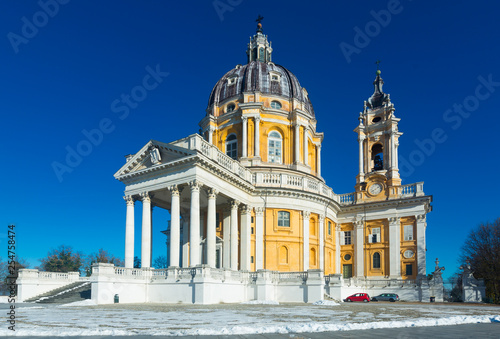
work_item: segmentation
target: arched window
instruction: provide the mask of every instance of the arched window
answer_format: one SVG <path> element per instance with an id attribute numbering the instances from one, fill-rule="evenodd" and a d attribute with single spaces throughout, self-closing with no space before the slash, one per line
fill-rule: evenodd
<path id="1" fill-rule="evenodd" d="M 278 226 L 283 227 L 290 227 L 290 213 L 286 211 L 278 211 Z"/>
<path id="2" fill-rule="evenodd" d="M 288 248 L 285 246 L 281 246 L 279 252 L 279 263 L 282 264 L 288 264 Z"/>
<path id="3" fill-rule="evenodd" d="M 380 269 L 380 254 L 378 252 L 373 254 L 373 268 L 376 269 Z"/>
<path id="4" fill-rule="evenodd" d="M 268 162 L 275 163 L 282 163 L 282 138 L 280 134 L 276 131 L 273 131 L 269 134 L 268 139 Z"/>
<path id="5" fill-rule="evenodd" d="M 281 103 L 277 101 L 272 101 L 270 105 L 271 105 L 271 108 L 276 109 L 281 109 L 282 107 Z"/>
<path id="6" fill-rule="evenodd" d="M 265 52 L 263 47 L 262 46 L 259 50 L 259 61 L 264 62 L 265 60 Z"/>
<path id="7" fill-rule="evenodd" d="M 383 162 L 383 148 L 381 144 L 374 144 L 372 148 L 372 159 L 374 167 L 373 168 L 374 171 L 383 170 L 384 165 Z"/>
<path id="8" fill-rule="evenodd" d="M 227 105 L 226 112 L 229 112 L 227 113 L 234 111 L 235 109 L 235 104 L 233 103 L 229 103 L 231 104 Z"/>
<path id="9" fill-rule="evenodd" d="M 235 134 L 230 134 L 226 139 L 226 155 L 227 155 L 233 159 L 237 160 L 238 154 L 238 149 L 237 138 Z"/>

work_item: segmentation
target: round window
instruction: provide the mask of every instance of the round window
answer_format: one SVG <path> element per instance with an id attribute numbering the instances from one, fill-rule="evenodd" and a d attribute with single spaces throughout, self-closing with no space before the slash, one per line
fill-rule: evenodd
<path id="1" fill-rule="evenodd" d="M 350 254 L 346 254 L 344 257 L 345 262 L 346 261 L 349 261 L 351 259 L 351 255 Z"/>
<path id="2" fill-rule="evenodd" d="M 277 101 L 272 101 L 271 104 L 271 108 L 276 109 L 281 109 L 282 107 L 281 103 Z"/>
<path id="3" fill-rule="evenodd" d="M 381 122 L 381 117 L 377 117 L 373 118 L 372 122 L 375 123 L 379 122 L 380 120 Z"/>
<path id="4" fill-rule="evenodd" d="M 410 258 L 413 257 L 414 253 L 412 250 L 406 250 L 404 253 L 404 257 L 406 258 Z"/>

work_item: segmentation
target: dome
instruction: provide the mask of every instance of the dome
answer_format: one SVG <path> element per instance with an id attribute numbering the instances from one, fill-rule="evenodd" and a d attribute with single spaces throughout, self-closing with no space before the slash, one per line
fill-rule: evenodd
<path id="1" fill-rule="evenodd" d="M 251 92 L 258 91 L 264 95 L 268 94 L 283 97 L 285 100 L 296 99 L 304 103 L 304 107 L 307 113 L 314 117 L 314 111 L 307 93 L 301 86 L 296 76 L 283 66 L 277 65 L 271 62 L 263 62 L 255 60 L 245 65 L 239 65 L 224 75 L 215 85 L 211 93 L 208 104 L 208 110 L 212 105 L 220 103 L 231 97 L 238 96 L 245 92 Z"/>

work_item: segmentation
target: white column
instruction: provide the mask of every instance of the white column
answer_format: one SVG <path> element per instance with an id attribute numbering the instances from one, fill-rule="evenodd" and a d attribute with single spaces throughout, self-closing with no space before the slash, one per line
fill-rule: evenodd
<path id="1" fill-rule="evenodd" d="M 417 254 L 418 276 L 422 277 L 426 277 L 426 243 L 425 238 L 426 220 L 426 216 L 427 215 L 424 214 L 416 216 L 417 221 L 416 224 Z"/>
<path id="2" fill-rule="evenodd" d="M 248 119 L 246 116 L 242 116 L 242 157 L 245 158 L 249 155 L 247 153 L 248 147 Z"/>
<path id="3" fill-rule="evenodd" d="M 304 128 L 304 134 L 303 139 L 304 137 L 303 144 L 303 150 L 304 164 L 307 165 L 308 165 L 308 145 L 307 130 L 308 129 Z"/>
<path id="4" fill-rule="evenodd" d="M 223 263 L 222 267 L 225 268 L 229 269 L 231 267 L 230 264 L 230 236 L 231 232 L 230 227 L 230 221 L 231 217 L 230 214 L 230 210 L 229 208 L 225 210 L 224 209 L 223 222 Z"/>
<path id="5" fill-rule="evenodd" d="M 398 170 L 398 149 L 399 143 L 397 139 L 395 141 L 394 148 L 394 152 L 395 162 L 394 166 L 395 168 L 393 169 Z M 399 175 L 398 176 L 399 178 Z"/>
<path id="6" fill-rule="evenodd" d="M 200 264 L 200 191 L 199 193 L 201 184 L 197 180 L 193 180 L 195 181 L 190 182 L 191 195 L 190 218 L 190 267 L 196 266 Z"/>
<path id="7" fill-rule="evenodd" d="M 320 178 L 321 174 L 321 145 L 317 145 L 317 174 Z"/>
<path id="8" fill-rule="evenodd" d="M 295 127 L 295 131 L 294 135 L 295 139 L 294 144 L 294 154 L 295 162 L 297 165 L 300 161 L 300 124 L 298 124 L 297 121 L 294 125 Z"/>
<path id="9" fill-rule="evenodd" d="M 207 255 L 207 266 L 215 268 L 216 264 L 216 205 L 216 201 L 217 191 L 211 187 L 208 191 L 208 201 L 207 224 L 206 251 Z"/>
<path id="10" fill-rule="evenodd" d="M 250 231 L 251 225 L 251 207 L 247 205 L 244 205 L 241 210 L 241 236 L 240 234 L 241 240 L 240 263 L 240 267 L 242 271 L 250 271 L 250 265 L 251 247 L 250 243 L 251 235 Z"/>
<path id="11" fill-rule="evenodd" d="M 239 202 L 235 200 L 232 200 L 231 203 L 230 237 L 230 268 L 233 270 L 238 270 L 238 208 Z"/>
<path id="12" fill-rule="evenodd" d="M 255 117 L 255 126 L 254 131 L 255 129 L 254 136 L 254 157 L 256 157 L 260 158 L 260 117 Z"/>
<path id="13" fill-rule="evenodd" d="M 363 149 L 363 142 L 365 138 L 364 136 L 359 136 L 358 140 L 359 142 L 359 166 L 360 182 L 363 182 L 364 180 L 364 168 Z"/>
<path id="14" fill-rule="evenodd" d="M 400 222 L 400 218 L 394 217 L 389 219 L 389 246 L 390 268 L 389 272 L 391 278 L 401 278 L 401 268 L 400 245 L 401 240 L 400 231 L 401 227 Z"/>
<path id="15" fill-rule="evenodd" d="M 335 237 L 335 251 L 336 255 L 335 264 L 335 273 L 338 274 L 342 274 L 341 267 L 341 248 L 340 241 L 341 231 L 341 227 L 338 223 L 335 227 L 335 232 L 336 230 Z"/>
<path id="16" fill-rule="evenodd" d="M 395 168 L 395 144 L 394 131 L 391 131 L 390 134 L 390 148 L 391 152 L 390 157 L 390 166 L 391 170 Z"/>
<path id="17" fill-rule="evenodd" d="M 182 215 L 182 227 L 183 231 L 182 233 L 183 237 L 182 254 L 182 267 L 185 268 L 189 267 L 189 250 L 190 246 L 189 237 L 190 232 L 189 231 L 189 215 L 190 214 L 186 213 Z"/>
<path id="18" fill-rule="evenodd" d="M 143 206 L 142 219 L 142 230 L 141 253 L 141 267 L 144 268 L 151 267 L 151 225 L 152 227 L 151 218 L 151 195 L 147 192 L 140 194 L 142 201 Z"/>
<path id="19" fill-rule="evenodd" d="M 321 215 L 319 217 L 319 269 L 325 271 L 324 258 L 325 249 L 324 248 L 324 238 L 325 220 L 325 216 Z"/>
<path id="20" fill-rule="evenodd" d="M 309 246 L 309 227 L 310 211 L 302 211 L 303 221 L 303 271 L 307 271 L 309 268 L 309 251 L 310 253 Z"/>
<path id="21" fill-rule="evenodd" d="M 255 241 L 256 239 L 255 248 L 255 259 L 256 267 L 255 265 L 256 270 L 264 269 L 264 211 L 265 211 L 264 207 L 256 207 L 255 210 L 256 217 L 255 224 Z"/>
<path id="22" fill-rule="evenodd" d="M 355 224 L 355 245 L 354 243 L 355 251 L 355 255 L 356 277 L 361 278 L 364 276 L 364 221 L 357 221 Z"/>
<path id="23" fill-rule="evenodd" d="M 127 207 L 126 212 L 126 217 L 125 254 L 125 268 L 133 268 L 134 258 L 134 207 L 135 201 L 132 196 L 125 196 L 124 199 L 126 202 Z"/>
<path id="24" fill-rule="evenodd" d="M 171 197 L 171 208 L 170 212 L 171 216 L 170 231 L 170 254 L 169 252 L 170 260 L 170 266 L 176 267 L 180 267 L 180 262 L 179 258 L 180 252 L 180 194 L 177 185 L 175 185 L 170 187 Z"/>
<path id="25" fill-rule="evenodd" d="M 213 134 L 214 130 L 210 125 L 208 128 L 208 142 L 211 144 L 213 144 Z"/>

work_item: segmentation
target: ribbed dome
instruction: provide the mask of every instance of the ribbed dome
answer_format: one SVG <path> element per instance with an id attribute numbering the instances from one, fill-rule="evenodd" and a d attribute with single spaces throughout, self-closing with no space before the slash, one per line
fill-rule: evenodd
<path id="1" fill-rule="evenodd" d="M 208 105 L 208 109 L 215 103 L 219 103 L 229 98 L 240 95 L 244 92 L 249 92 L 258 91 L 264 94 L 270 94 L 284 97 L 285 100 L 296 99 L 305 103 L 305 110 L 314 118 L 314 111 L 308 96 L 302 88 L 296 76 L 284 67 L 270 62 L 252 61 L 246 65 L 239 65 L 224 75 L 217 83 L 214 87 L 211 93 Z M 278 76 L 279 80 L 270 80 L 273 74 Z"/>

